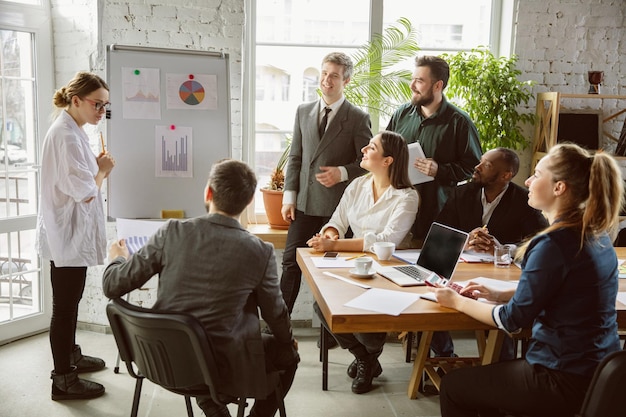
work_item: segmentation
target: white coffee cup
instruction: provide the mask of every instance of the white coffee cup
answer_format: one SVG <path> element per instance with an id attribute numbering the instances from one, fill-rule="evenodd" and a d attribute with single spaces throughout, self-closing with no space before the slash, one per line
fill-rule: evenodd
<path id="1" fill-rule="evenodd" d="M 372 246 L 370 250 L 376 254 L 379 260 L 389 260 L 393 256 L 395 249 L 395 244 L 391 242 L 375 242 Z"/>
<path id="2" fill-rule="evenodd" d="M 370 257 L 361 257 L 354 260 L 355 264 L 355 268 L 357 273 L 362 275 L 369 274 L 370 270 L 372 267 L 373 263 L 373 259 Z"/>

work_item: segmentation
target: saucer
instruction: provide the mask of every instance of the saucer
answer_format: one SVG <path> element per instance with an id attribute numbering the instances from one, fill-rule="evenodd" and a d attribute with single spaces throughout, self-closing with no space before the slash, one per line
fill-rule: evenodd
<path id="1" fill-rule="evenodd" d="M 377 272 L 372 268 L 370 269 L 368 273 L 364 274 L 357 272 L 356 268 L 353 268 L 349 270 L 349 273 L 353 276 L 360 278 L 371 278 Z"/>

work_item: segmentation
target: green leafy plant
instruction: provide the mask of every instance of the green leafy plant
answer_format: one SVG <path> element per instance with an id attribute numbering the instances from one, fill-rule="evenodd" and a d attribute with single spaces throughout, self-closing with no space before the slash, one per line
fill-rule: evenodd
<path id="1" fill-rule="evenodd" d="M 412 75 L 412 71 L 404 69 L 394 69 L 395 66 L 415 57 L 419 49 L 417 42 L 417 32 L 408 19 L 400 18 L 397 23 L 384 29 L 383 33 L 373 37 L 371 41 L 359 48 L 351 57 L 354 63 L 354 74 L 344 90 L 344 95 L 348 101 L 370 113 L 373 121 L 380 113 L 391 115 L 400 104 L 410 100 L 411 96 L 410 84 Z"/>
<path id="2" fill-rule="evenodd" d="M 526 148 L 530 141 L 523 134 L 522 127 L 525 123 L 534 124 L 535 114 L 521 112 L 520 108 L 531 99 L 533 81 L 519 81 L 520 71 L 516 66 L 518 56 L 496 58 L 486 47 L 480 47 L 467 52 L 461 52 L 454 54 L 443 54 L 442 57 L 450 64 L 450 77 L 446 93 L 449 98 L 467 112 L 476 125 L 484 151 L 498 147 L 504 147 L 521 150 Z"/>

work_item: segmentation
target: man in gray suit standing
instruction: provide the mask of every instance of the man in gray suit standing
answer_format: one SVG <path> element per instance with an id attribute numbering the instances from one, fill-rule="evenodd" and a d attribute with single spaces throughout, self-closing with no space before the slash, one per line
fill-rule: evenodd
<path id="1" fill-rule="evenodd" d="M 220 379 L 219 388 L 221 393 L 232 396 L 243 395 L 263 399 L 256 400 L 249 416 L 272 417 L 277 409 L 276 395 L 268 392 L 266 372 L 282 370 L 281 381 L 284 395 L 291 386 L 299 359 L 296 342 L 293 337 L 288 311 L 280 292 L 273 246 L 248 232 L 239 222 L 239 217 L 253 198 L 257 183 L 254 172 L 242 161 L 226 160 L 214 164 L 204 194 L 208 215 L 181 221 L 175 220 L 167 221 L 136 254 L 130 256 L 124 241 L 114 243 L 109 252 L 110 263 L 103 274 L 103 291 L 108 298 L 119 297 L 141 286 L 155 274 L 159 275 L 158 295 L 154 308 L 189 313 L 199 318 L 217 354 Z M 226 407 L 215 404 L 210 397 L 198 397 L 197 402 L 207 416 L 221 417 L 230 415 Z M 273 334 L 261 334 L 258 309 Z"/>
<path id="2" fill-rule="evenodd" d="M 281 212 L 285 221 L 291 222 L 288 232 L 283 258 L 283 271 L 281 279 L 281 291 L 291 314 L 301 283 L 301 271 L 296 262 L 296 248 L 307 247 L 306 242 L 328 222 L 349 182 L 366 172 L 359 166 L 362 155 L 361 149 L 367 145 L 372 137 L 369 115 L 346 100 L 343 94 L 344 88 L 350 80 L 353 70 L 352 60 L 345 53 L 333 52 L 324 57 L 321 70 L 320 85 L 322 97 L 318 100 L 300 105 L 296 113 L 292 144 L 287 166 L 283 204 Z"/>

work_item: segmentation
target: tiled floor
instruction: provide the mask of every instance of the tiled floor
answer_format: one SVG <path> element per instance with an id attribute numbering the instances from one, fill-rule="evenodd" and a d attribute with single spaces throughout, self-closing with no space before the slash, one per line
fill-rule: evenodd
<path id="1" fill-rule="evenodd" d="M 0 347 L 0 417 L 28 417 L 129 416 L 134 388 L 134 379 L 128 375 L 123 364 L 119 374 L 113 372 L 117 356 L 117 352 L 113 336 L 86 331 L 79 331 L 77 338 L 85 353 L 103 358 L 107 363 L 107 369 L 85 376 L 106 386 L 106 394 L 98 399 L 55 402 L 50 399 L 51 382 L 49 378 L 52 362 L 47 332 L 27 338 Z M 294 330 L 299 341 L 301 360 L 293 386 L 286 399 L 287 414 L 291 417 L 387 417 L 411 416 L 415 417 L 440 416 L 438 395 L 422 395 L 416 400 L 408 399 L 406 392 L 412 366 L 404 362 L 404 354 L 400 343 L 388 343 L 380 360 L 384 370 L 382 375 L 374 380 L 375 387 L 371 392 L 361 395 L 354 395 L 350 389 L 351 381 L 345 371 L 352 358 L 349 352 L 338 349 L 330 350 L 329 379 L 329 391 L 321 391 L 321 365 L 318 360 L 319 352 L 316 346 L 318 330 L 298 328 Z M 186 415 L 183 398 L 145 381 L 139 409 L 139 416 L 169 417 Z M 457 342 L 457 352 L 474 349 L 474 343 L 467 339 L 462 340 L 455 338 Z M 203 415 L 194 402 L 195 416 Z M 229 406 L 232 415 L 236 414 L 235 406 Z"/>

